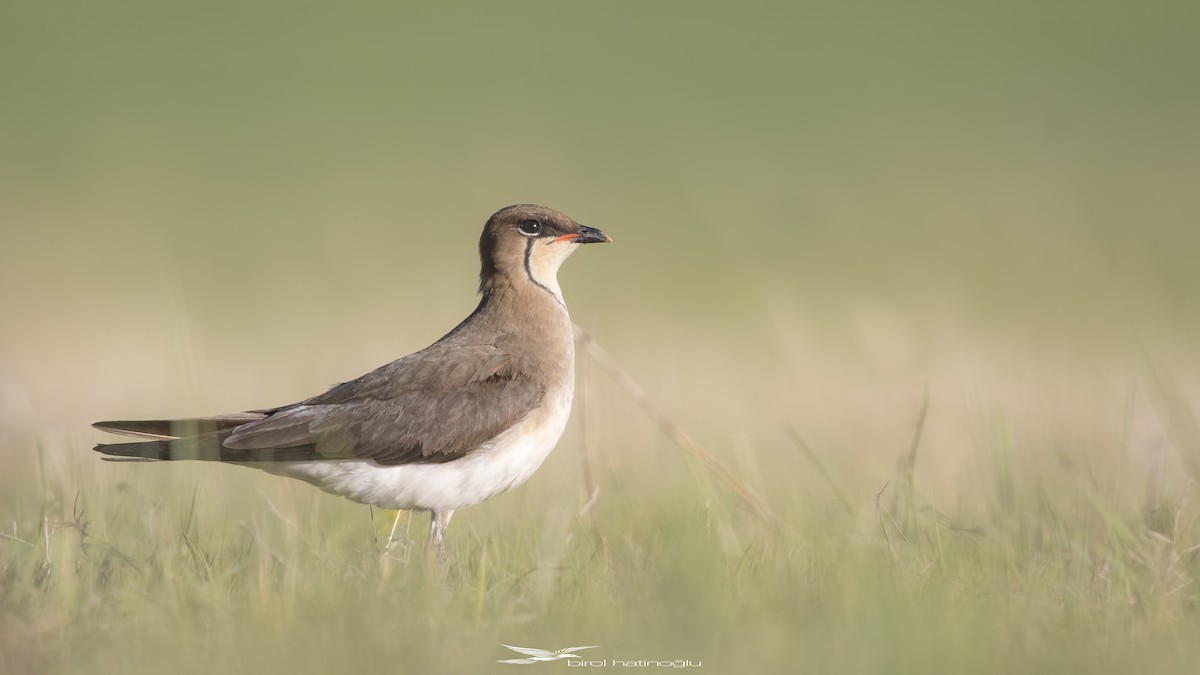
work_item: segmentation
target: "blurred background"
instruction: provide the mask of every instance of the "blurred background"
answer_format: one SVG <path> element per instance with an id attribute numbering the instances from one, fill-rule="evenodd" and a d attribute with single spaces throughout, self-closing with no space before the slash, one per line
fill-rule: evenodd
<path id="1" fill-rule="evenodd" d="M 1182 484 L 1163 400 L 1184 420 L 1198 387 L 1200 118 L 1198 5 L 1186 2 L 833 3 L 541 3 L 6 2 L 0 8 L 0 462 L 0 515 L 19 520 L 48 469 L 108 484 L 149 478 L 146 468 L 100 465 L 91 455 L 94 419 L 206 414 L 288 403 L 425 346 L 474 308 L 479 230 L 490 213 L 513 202 L 545 203 L 613 236 L 614 245 L 581 250 L 559 275 L 572 315 L 686 428 L 776 504 L 789 504 L 798 454 L 785 426 L 877 490 L 909 443 L 926 386 L 930 403 L 918 473 L 931 500 L 970 514 L 981 449 L 1000 435 L 1031 472 L 1055 453 L 1142 485 L 1153 472 Z M 581 358 L 605 495 L 636 511 L 636 496 L 619 492 L 630 477 L 673 479 L 686 461 L 620 389 Z M 512 505 L 552 495 L 576 508 L 580 430 L 574 425 L 558 451 Z M 270 485 L 277 479 L 190 466 L 177 480 Z"/>
<path id="2" fill-rule="evenodd" d="M 474 306 L 477 232 L 490 212 L 516 201 L 545 203 L 612 234 L 617 245 L 576 256 L 561 274 L 573 315 L 686 422 L 776 438 L 781 418 L 827 436 L 889 427 L 885 417 L 912 418 L 923 382 L 931 382 L 933 406 L 1013 392 L 1096 394 L 1098 380 L 1124 388 L 1144 349 L 1184 356 L 1196 338 L 1200 89 L 1191 84 L 1200 60 L 1192 3 L 1017 3 L 716 6 L 690 2 L 573 4 L 528 2 L 463 6 L 238 3 L 8 3 L 3 7 L 0 71 L 0 376 L 6 461 L 21 463 L 33 436 L 85 445 L 94 439 L 83 423 L 110 416 L 169 416 L 285 403 L 436 340 Z"/>

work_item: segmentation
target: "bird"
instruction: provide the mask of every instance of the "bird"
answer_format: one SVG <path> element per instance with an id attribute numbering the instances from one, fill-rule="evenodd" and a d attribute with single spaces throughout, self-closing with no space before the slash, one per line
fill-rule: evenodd
<path id="1" fill-rule="evenodd" d="M 479 240 L 480 270 L 477 306 L 464 320 L 431 345 L 297 403 L 230 414 L 181 419 L 98 421 L 95 429 L 141 439 L 133 442 L 96 444 L 95 450 L 115 461 L 182 460 L 216 461 L 250 467 L 309 483 L 327 492 L 384 509 L 427 511 L 431 515 L 426 550 L 444 562 L 446 530 L 453 514 L 525 483 L 560 440 L 569 418 L 574 392 L 574 330 L 557 277 L 560 266 L 580 245 L 613 241 L 602 230 L 582 225 L 555 209 L 533 204 L 517 204 L 500 209 L 487 220 Z"/>

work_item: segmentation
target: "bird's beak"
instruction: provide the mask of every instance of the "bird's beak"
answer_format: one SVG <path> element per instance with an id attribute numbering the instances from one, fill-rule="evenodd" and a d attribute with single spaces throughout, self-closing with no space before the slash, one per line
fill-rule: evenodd
<path id="1" fill-rule="evenodd" d="M 563 235 L 556 237 L 554 241 L 558 242 L 563 241 L 581 244 L 592 243 L 609 243 L 612 241 L 610 237 L 598 229 L 584 226 L 580 226 L 579 232 Z"/>

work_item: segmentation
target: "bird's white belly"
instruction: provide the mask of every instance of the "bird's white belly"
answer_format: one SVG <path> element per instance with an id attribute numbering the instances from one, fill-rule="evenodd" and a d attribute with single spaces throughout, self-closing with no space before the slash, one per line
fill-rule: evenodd
<path id="1" fill-rule="evenodd" d="M 412 509 L 446 511 L 473 505 L 522 484 L 535 472 L 560 439 L 569 417 L 573 394 L 573 383 L 569 383 L 555 394 L 548 393 L 543 405 L 520 423 L 462 459 L 441 463 L 382 466 L 371 460 L 331 460 L 304 462 L 259 463 L 252 465 L 271 473 L 303 480 L 326 491 L 362 503 L 392 509 Z"/>

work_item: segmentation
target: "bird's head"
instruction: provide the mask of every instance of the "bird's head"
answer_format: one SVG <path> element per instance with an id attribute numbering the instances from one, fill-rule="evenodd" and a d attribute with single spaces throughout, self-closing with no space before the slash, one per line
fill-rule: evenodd
<path id="1" fill-rule="evenodd" d="M 480 240 L 481 274 L 481 290 L 486 289 L 493 278 L 501 276 L 520 282 L 529 281 L 557 294 L 556 274 L 562 262 L 582 244 L 611 242 L 610 238 L 598 229 L 583 226 L 565 214 L 546 207 L 529 204 L 521 204 L 504 208 L 492 215 L 486 223 Z"/>

